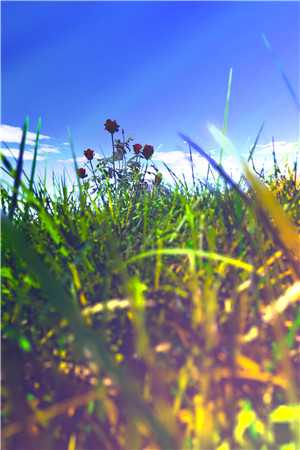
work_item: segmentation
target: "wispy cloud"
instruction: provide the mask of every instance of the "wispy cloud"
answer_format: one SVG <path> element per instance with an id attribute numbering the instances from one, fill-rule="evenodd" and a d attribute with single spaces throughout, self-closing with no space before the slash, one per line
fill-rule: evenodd
<path id="1" fill-rule="evenodd" d="M 1 141 L 3 141 L 7 143 L 19 143 L 21 142 L 22 134 L 22 129 L 19 127 L 17 127 L 9 125 L 1 125 L 0 128 L 0 137 Z M 36 138 L 36 133 L 30 132 L 29 132 L 27 134 L 26 142 L 30 145 L 34 145 Z M 46 140 L 51 139 L 50 136 L 45 135 L 41 134 L 40 137 L 41 140 Z"/>
<path id="2" fill-rule="evenodd" d="M 5 125 L 0 125 L 0 140 L 9 146 L 14 143 L 14 148 L 12 150 L 15 157 L 19 155 L 15 155 L 16 145 L 20 144 L 22 137 L 22 128 L 13 126 L 3 124 Z M 51 143 L 54 139 L 49 136 L 40 133 L 38 154 L 55 153 L 60 153 L 60 146 L 54 143 Z M 33 159 L 29 156 L 33 150 L 36 140 L 36 133 L 28 131 L 26 137 L 26 150 L 27 158 L 24 157 L 24 159 Z M 1 151 L 8 157 L 12 156 L 11 155 L 8 150 L 5 154 L 4 150 Z M 39 160 L 46 159 L 42 157 L 38 157 Z"/>
<path id="3" fill-rule="evenodd" d="M 7 157 L 13 157 L 18 158 L 19 153 L 19 149 L 13 148 L 8 149 L 6 148 L 2 148 L 1 151 L 1 153 Z M 33 160 L 33 153 L 30 151 L 25 150 L 23 155 L 23 159 L 28 161 Z M 39 156 L 38 154 L 37 159 L 38 160 L 45 160 L 45 157 Z"/>
<path id="4" fill-rule="evenodd" d="M 276 160 L 282 172 L 284 172 L 288 167 L 292 167 L 295 161 L 300 155 L 300 142 L 274 141 L 274 146 L 275 152 Z M 274 169 L 273 152 L 273 143 L 271 142 L 258 146 L 254 154 L 254 158 L 255 164 L 258 169 L 264 167 L 266 173 L 272 173 Z"/>
<path id="5" fill-rule="evenodd" d="M 274 146 L 275 151 L 276 155 L 285 156 L 293 156 L 297 154 L 300 150 L 300 142 L 274 141 Z M 273 143 L 269 141 L 269 143 L 263 145 L 259 145 L 257 148 L 256 153 L 259 157 L 261 155 L 265 156 L 272 155 L 273 147 Z"/>
<path id="6" fill-rule="evenodd" d="M 184 152 L 183 150 L 175 150 L 171 151 L 161 151 L 156 152 L 155 157 L 153 161 L 159 168 L 159 170 L 163 173 L 164 177 L 171 181 L 171 177 L 169 173 L 162 163 L 165 163 L 181 180 L 184 175 L 187 180 L 191 179 L 192 174 L 191 163 L 190 158 L 188 152 Z M 193 159 L 195 175 L 197 178 L 201 178 L 206 175 L 208 166 L 206 161 L 197 154 L 193 154 Z"/>
<path id="7" fill-rule="evenodd" d="M 40 153 L 44 153 L 42 154 L 49 153 L 60 153 L 60 151 L 57 147 L 49 145 L 41 145 L 40 147 L 39 145 L 38 152 Z"/>
<path id="8" fill-rule="evenodd" d="M 65 164 L 68 164 L 73 163 L 73 158 L 70 158 L 66 159 L 61 159 L 57 160 L 57 162 Z M 87 160 L 85 156 L 78 156 L 80 157 L 76 157 L 76 162 L 82 164 L 87 162 Z M 102 159 L 103 158 L 99 153 L 95 152 L 94 157 L 98 159 Z"/>
<path id="9" fill-rule="evenodd" d="M 192 173 L 191 168 L 191 163 L 188 151 L 179 149 L 172 151 L 164 151 L 156 152 L 154 162 L 163 173 L 166 180 L 171 180 L 171 177 L 167 170 L 162 163 L 164 162 L 180 179 L 184 175 L 188 183 L 191 182 Z M 300 142 L 275 141 L 274 144 L 277 162 L 284 167 L 293 164 L 298 154 L 300 157 Z M 254 158 L 256 162 L 257 169 L 260 169 L 264 166 L 266 173 L 273 170 L 273 160 L 272 156 L 273 146 L 272 142 L 257 146 Z M 225 154 L 223 161 L 223 166 L 227 173 L 231 175 L 234 179 L 238 179 L 242 172 L 240 164 L 235 155 L 231 155 Z M 194 170 L 196 178 L 204 179 L 207 175 L 208 165 L 207 161 L 194 152 L 193 153 Z M 216 159 L 216 151 L 212 149 L 209 153 Z M 241 156 L 245 157 L 249 154 L 247 152 Z"/>

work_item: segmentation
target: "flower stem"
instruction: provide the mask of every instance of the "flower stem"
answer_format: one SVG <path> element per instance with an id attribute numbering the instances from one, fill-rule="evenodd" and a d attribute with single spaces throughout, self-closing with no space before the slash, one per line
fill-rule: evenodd
<path id="1" fill-rule="evenodd" d="M 145 170 L 144 172 L 143 179 L 142 183 L 144 183 L 146 174 L 148 169 L 148 165 L 149 161 L 147 159 Z"/>
<path id="2" fill-rule="evenodd" d="M 114 179 L 115 189 L 116 187 L 116 176 L 115 159 L 115 148 L 113 136 L 113 133 L 111 133 L 112 144 L 113 154 L 113 165 Z"/>
<path id="3" fill-rule="evenodd" d="M 91 169 L 93 174 L 94 180 L 95 183 L 98 189 L 99 189 L 99 187 L 95 173 L 93 165 L 91 159 L 90 161 Z"/>
<path id="4" fill-rule="evenodd" d="M 95 172 L 94 167 L 91 160 L 90 161 L 91 169 L 93 174 L 94 180 L 98 190 L 99 193 L 100 191 L 100 196 L 102 201 L 105 206 L 106 204 L 106 203 L 103 193 L 102 194 L 101 189 L 98 183 Z"/>

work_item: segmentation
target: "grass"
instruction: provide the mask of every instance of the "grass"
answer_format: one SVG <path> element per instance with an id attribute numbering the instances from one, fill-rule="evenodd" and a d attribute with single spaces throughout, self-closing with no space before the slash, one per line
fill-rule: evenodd
<path id="1" fill-rule="evenodd" d="M 2 357 L 3 361 L 2 448 L 32 450 L 166 449 L 223 450 L 238 449 L 283 450 L 300 449 L 299 362 L 300 295 L 299 252 L 300 199 L 297 175 L 292 170 L 259 180 L 247 167 L 242 182 L 236 184 L 221 166 L 185 135 L 184 140 L 205 158 L 223 181 L 214 185 L 194 182 L 191 188 L 174 175 L 174 184 L 168 187 L 160 180 L 149 190 L 144 186 L 145 172 L 153 166 L 140 154 L 118 160 L 115 156 L 104 165 L 92 166 L 88 178 L 80 178 L 75 158 L 77 184 L 69 189 L 63 179 L 54 181 L 55 193 L 50 197 L 43 182 L 34 180 L 40 122 L 38 128 L 34 165 L 30 179 L 23 174 L 22 161 L 28 124 L 26 119 L 16 171 L 3 155 L 3 168 L 12 178 L 12 187 L 2 186 Z M 228 145 L 228 138 L 213 129 L 222 149 Z M 123 136 L 123 148 L 130 145 Z"/>

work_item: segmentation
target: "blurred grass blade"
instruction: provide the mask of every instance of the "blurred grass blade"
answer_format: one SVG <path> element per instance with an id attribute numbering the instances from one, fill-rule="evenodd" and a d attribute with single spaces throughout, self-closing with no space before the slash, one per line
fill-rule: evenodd
<path id="1" fill-rule="evenodd" d="M 42 122 L 40 117 L 38 120 L 35 143 L 34 152 L 32 165 L 31 172 L 29 187 L 29 190 L 32 191 L 33 186 L 34 178 L 36 167 L 37 155 L 38 151 L 39 139 Z"/>
<path id="2" fill-rule="evenodd" d="M 252 159 L 254 152 L 256 148 L 262 132 L 264 128 L 265 122 L 263 122 L 259 130 L 253 145 L 250 150 L 248 158 L 248 162 Z"/>
<path id="3" fill-rule="evenodd" d="M 232 74 L 233 72 L 231 67 L 229 71 L 228 85 L 227 89 L 226 102 L 224 114 L 224 126 L 223 130 L 225 134 L 227 133 L 228 125 L 229 109 L 231 93 L 232 79 Z"/>
<path id="4" fill-rule="evenodd" d="M 181 182 L 177 176 L 165 162 L 163 162 L 164 167 L 165 167 L 173 179 L 176 185 L 182 184 L 181 183 Z"/>
<path id="5" fill-rule="evenodd" d="M 14 155 L 11 149 L 5 141 L 2 141 L 2 142 L 10 153 L 12 158 L 13 158 L 17 165 L 17 159 Z M 23 170 L 22 172 L 26 179 L 29 181 L 29 179 L 25 171 Z M 14 179 L 14 176 L 11 172 L 10 177 L 11 175 Z M 4 157 L 3 153 L 1 153 L 1 157 L 2 156 Z M 7 158 L 6 159 L 7 161 Z"/>
<path id="6" fill-rule="evenodd" d="M 263 32 L 262 34 L 262 38 L 266 47 L 270 53 L 279 71 L 280 72 L 284 82 L 295 104 L 298 111 L 300 112 L 300 102 L 298 97 L 292 85 L 287 76 L 277 55 L 274 51 L 272 47 L 265 34 Z"/>
<path id="7" fill-rule="evenodd" d="M 232 77 L 232 68 L 230 68 L 229 73 L 228 83 L 227 90 L 226 101 L 225 105 L 224 116 L 223 132 L 226 136 L 228 128 L 229 109 L 231 93 Z M 222 165 L 223 153 L 223 149 L 221 146 L 220 154 L 219 165 Z"/>
<path id="8" fill-rule="evenodd" d="M 264 184 L 259 181 L 250 171 L 248 167 L 244 163 L 244 169 L 245 175 L 256 195 L 256 200 L 257 204 L 263 212 L 269 228 L 276 240 L 280 242 L 286 255 L 289 258 L 296 273 L 300 276 L 300 262 L 299 258 L 300 254 L 300 238 L 297 230 L 288 217 L 277 200 Z"/>
<path id="9" fill-rule="evenodd" d="M 271 233 L 275 241 L 285 252 L 289 258 L 296 273 L 300 276 L 299 254 L 300 244 L 299 236 L 297 230 L 286 215 L 282 208 L 270 191 L 251 173 L 247 165 L 243 162 L 243 168 L 246 178 L 256 194 L 256 206 L 258 206 L 265 225 Z M 224 145 L 224 147 L 228 149 L 231 154 L 234 154 L 239 157 L 235 148 L 229 139 L 218 129 L 212 125 L 208 128 L 217 142 Z M 273 223 L 275 224 L 276 228 L 274 227 Z"/>
<path id="10" fill-rule="evenodd" d="M 80 194 L 80 200 L 82 197 L 82 188 L 80 180 L 78 173 L 78 166 L 75 153 L 73 140 L 71 132 L 71 131 L 68 127 L 68 132 L 69 142 L 71 150 L 73 161 L 74 163 L 75 173 Z"/>
<path id="11" fill-rule="evenodd" d="M 14 155 L 12 150 L 11 149 L 5 141 L 1 141 L 1 143 L 3 143 L 6 148 L 10 153 L 12 158 L 13 158 L 16 163 L 17 163 L 17 159 Z M 1 154 L 2 156 L 2 153 Z"/>
<path id="12" fill-rule="evenodd" d="M 286 290 L 276 301 L 271 304 L 266 306 L 263 312 L 263 320 L 268 323 L 276 319 L 279 315 L 283 313 L 290 304 L 295 303 L 300 301 L 300 281 L 296 281 L 292 286 L 289 286 Z"/>
<path id="13" fill-rule="evenodd" d="M 193 186 L 195 189 L 195 181 L 194 166 L 193 157 L 191 148 L 190 144 L 188 145 L 189 149 L 189 154 L 191 170 L 192 174 Z"/>
<path id="14" fill-rule="evenodd" d="M 23 159 L 25 148 L 26 141 L 26 137 L 29 126 L 29 119 L 30 118 L 26 117 L 23 128 L 22 137 L 20 145 L 19 157 L 18 158 L 17 165 L 14 182 L 13 191 L 10 210 L 9 213 L 9 217 L 12 218 L 16 207 L 17 205 L 17 201 L 18 193 L 21 181 L 21 178 L 23 166 Z"/>
<path id="15" fill-rule="evenodd" d="M 214 168 L 223 179 L 241 196 L 244 201 L 248 204 L 250 203 L 250 200 L 246 194 L 242 191 L 238 185 L 226 172 L 215 160 L 198 145 L 194 142 L 187 136 L 182 133 L 179 133 L 179 136 L 184 140 L 190 144 L 192 148 L 193 148 L 203 157 L 209 162 L 210 166 Z"/>
<path id="16" fill-rule="evenodd" d="M 128 265 L 139 260 L 150 257 L 159 255 L 172 256 L 182 256 L 195 257 L 195 256 L 217 261 L 223 262 L 229 265 L 231 265 L 244 270 L 251 273 L 254 269 L 252 265 L 248 263 L 229 257 L 217 254 L 218 253 L 209 252 L 198 250 L 179 248 L 171 248 L 169 249 L 164 249 L 150 250 L 139 254 L 127 260 L 125 264 Z"/>
<path id="17" fill-rule="evenodd" d="M 142 283 L 138 277 L 132 277 L 128 282 L 128 290 L 130 297 L 130 303 L 132 315 L 132 320 L 134 325 L 136 336 L 135 343 L 136 341 L 136 349 L 138 357 L 143 357 L 147 358 L 147 354 L 149 354 L 149 341 L 148 336 L 146 330 L 145 310 L 146 302 L 144 294 L 148 287 L 143 283 Z"/>
<path id="18" fill-rule="evenodd" d="M 140 399 L 137 387 L 138 383 L 134 376 L 129 374 L 125 368 L 117 367 L 112 358 L 110 353 L 106 348 L 105 339 L 100 329 L 97 333 L 85 326 L 79 307 L 77 303 L 54 274 L 50 273 L 46 265 L 40 257 L 25 238 L 23 234 L 13 225 L 9 219 L 5 218 L 2 220 L 3 232 L 5 238 L 4 242 L 11 252 L 22 260 L 26 262 L 28 271 L 34 278 L 39 280 L 41 290 L 51 305 L 61 315 L 62 319 L 67 319 L 69 325 L 74 335 L 76 344 L 82 352 L 87 349 L 91 352 L 96 363 L 104 367 L 120 386 L 122 399 L 126 402 L 128 410 L 137 417 L 142 418 L 154 433 L 158 443 L 163 448 L 175 448 L 175 440 L 156 417 L 152 414 L 150 408 L 144 401 Z"/>
<path id="19" fill-rule="evenodd" d="M 239 162 L 240 156 L 237 151 L 230 139 L 225 135 L 225 133 L 212 124 L 208 125 L 208 129 L 211 134 L 217 143 L 222 146 L 223 150 L 227 150 L 228 154 L 231 155 L 235 156 L 235 157 Z"/>
<path id="20" fill-rule="evenodd" d="M 10 175 L 10 176 L 14 177 L 14 173 L 13 175 L 14 170 L 10 162 L 6 156 L 2 153 L 1 154 L 1 159 L 3 163 L 5 168 Z"/>
<path id="21" fill-rule="evenodd" d="M 295 422 L 299 424 L 300 427 L 300 404 L 295 403 L 297 404 L 287 405 L 280 405 L 273 410 L 270 415 L 271 423 L 291 423 Z"/>

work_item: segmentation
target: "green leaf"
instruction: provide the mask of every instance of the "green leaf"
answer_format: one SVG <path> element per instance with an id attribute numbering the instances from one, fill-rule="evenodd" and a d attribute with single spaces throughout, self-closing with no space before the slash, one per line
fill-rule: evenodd
<path id="1" fill-rule="evenodd" d="M 26 396 L 27 401 L 31 402 L 35 400 L 36 400 L 35 394 L 34 396 L 32 393 L 28 393 Z"/>
<path id="2" fill-rule="evenodd" d="M 90 400 L 87 405 L 87 411 L 89 415 L 92 415 L 95 409 L 95 402 L 94 400 Z"/>
<path id="3" fill-rule="evenodd" d="M 23 336 L 22 335 L 19 339 L 19 344 L 23 351 L 24 350 L 26 352 L 30 352 L 32 350 L 30 341 L 25 337 Z"/>
<path id="4" fill-rule="evenodd" d="M 12 271 L 10 267 L 2 267 L 1 270 L 1 276 L 2 278 L 6 278 L 10 280 L 13 280 L 13 276 Z"/>

